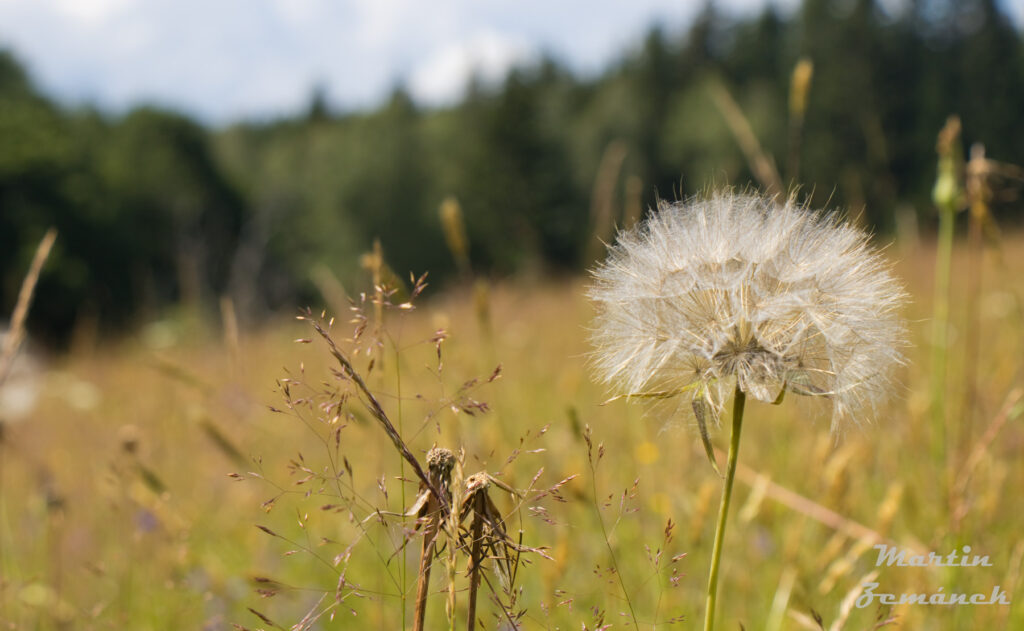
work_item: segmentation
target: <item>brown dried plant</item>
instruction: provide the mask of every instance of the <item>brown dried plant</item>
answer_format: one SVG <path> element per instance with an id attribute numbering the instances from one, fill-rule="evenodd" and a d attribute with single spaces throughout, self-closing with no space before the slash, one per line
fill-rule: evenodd
<path id="1" fill-rule="evenodd" d="M 24 338 L 25 330 L 25 323 L 35 288 L 44 264 L 48 257 L 57 236 L 56 229 L 50 228 L 39 244 L 19 292 L 17 303 L 12 314 L 10 329 L 4 337 L 0 346 L 0 386 L 5 381 Z"/>
<path id="2" fill-rule="evenodd" d="M 439 497 L 435 496 L 428 485 L 421 484 L 419 494 L 412 508 L 406 512 L 406 516 L 417 516 L 417 528 L 423 524 L 422 542 L 416 597 L 414 611 L 414 631 L 423 631 L 430 576 L 437 538 L 441 530 L 441 504 L 446 503 L 450 506 L 450 492 L 452 471 L 456 463 L 455 457 L 448 448 L 434 448 L 427 454 L 428 474 L 436 489 L 443 495 Z"/>
<path id="3" fill-rule="evenodd" d="M 394 373 L 403 362 L 399 356 L 409 348 L 392 339 L 383 317 L 414 311 L 413 302 L 426 286 L 425 277 L 412 278 L 407 300 L 393 304 L 397 292 L 383 283 L 351 303 L 351 334 L 343 340 L 332 332 L 335 321 L 324 314 L 317 317 L 307 310 L 297 318 L 309 324 L 336 363 L 327 380 L 308 379 L 304 366 L 278 381 L 285 407 L 271 410 L 299 418 L 315 434 L 327 452 L 327 464 L 318 465 L 300 453 L 288 466 L 295 479 L 290 487 L 273 482 L 256 459 L 258 471 L 231 475 L 237 479 L 257 479 L 272 485 L 277 493 L 262 505 L 269 513 L 282 497 L 330 498 L 320 509 L 325 515 L 345 517 L 350 540 L 342 542 L 312 534 L 319 521 L 299 511 L 299 526 L 306 541 L 260 524 L 261 531 L 290 545 L 287 554 L 303 552 L 334 572 L 337 581 L 291 629 L 308 629 L 348 607 L 355 616 L 354 599 L 400 599 L 402 626 L 406 627 L 405 552 L 410 541 L 421 538 L 411 627 L 417 631 L 427 628 L 431 573 L 440 553 L 445 564 L 448 620 L 453 629 L 460 614 L 458 599 L 467 594 L 468 629 L 476 628 L 480 585 L 484 585 L 498 616 L 517 629 L 525 610 L 520 610 L 515 583 L 523 552 L 547 556 L 543 548 L 523 545 L 522 527 L 514 539 L 505 528 L 508 515 L 521 513 L 526 501 L 533 508 L 543 497 L 555 495 L 565 480 L 548 489 L 537 487 L 543 468 L 520 490 L 485 470 L 463 478 L 464 451 L 434 446 L 422 462 L 411 439 L 421 443 L 423 430 L 433 426 L 441 433 L 442 410 L 475 416 L 485 414 L 490 406 L 476 398 L 475 391 L 501 377 L 500 366 L 484 378 L 470 379 L 452 391 L 442 387 L 442 345 L 448 334 L 439 329 L 422 342 L 436 347 L 437 365 L 427 369 L 438 381 L 442 394 L 436 398 L 419 394 L 403 397 L 427 405 L 421 422 L 404 434 L 400 415 L 393 421 L 391 405 L 400 410 L 401 394 L 382 391 L 372 373 L 379 370 L 385 353 Z M 381 429 L 400 458 L 401 497 L 391 498 L 388 472 L 375 471 L 378 497 L 359 489 L 352 480 L 362 459 L 346 457 L 343 431 L 351 425 L 369 425 Z M 267 598 L 294 587 L 271 578 L 256 577 L 257 593 Z M 380 575 L 367 577 L 367 568 L 350 563 L 355 555 L 365 558 L 364 548 L 370 548 L 380 564 Z M 494 489 L 505 490 L 513 499 L 512 509 L 504 516 L 489 493 Z M 388 593 L 367 586 L 366 578 L 391 584 Z M 406 501 L 404 483 L 418 483 L 418 492 Z M 263 612 L 251 611 L 266 624 L 275 626 Z M 521 452 L 517 448 L 504 465 L 510 465 Z M 341 548 L 333 557 L 323 554 L 330 547 Z M 296 341 L 311 344 L 313 338 Z M 402 510 L 392 508 L 397 500 Z M 319 538 L 319 546 L 308 543 Z"/>
<path id="4" fill-rule="evenodd" d="M 534 551 L 546 556 L 542 550 L 526 548 L 512 542 L 505 528 L 504 520 L 488 493 L 492 483 L 516 497 L 519 493 L 486 472 L 478 472 L 466 478 L 459 510 L 459 523 L 471 516 L 469 530 L 469 560 L 467 570 L 470 580 L 467 628 L 471 631 L 475 628 L 478 590 L 482 576 L 481 566 L 486 559 L 494 559 L 496 571 L 507 594 L 512 594 L 510 587 L 515 583 L 515 573 L 519 565 L 519 553 L 523 551 Z M 516 621 L 524 612 L 520 612 L 514 620 L 507 607 L 501 607 L 513 629 L 518 626 Z"/>

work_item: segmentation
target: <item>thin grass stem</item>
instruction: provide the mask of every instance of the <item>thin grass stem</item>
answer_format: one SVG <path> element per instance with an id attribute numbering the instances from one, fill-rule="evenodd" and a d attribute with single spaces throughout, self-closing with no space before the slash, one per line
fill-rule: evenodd
<path id="1" fill-rule="evenodd" d="M 401 378 L 401 367 L 399 355 L 400 351 L 397 344 L 393 344 L 395 357 L 395 375 L 397 399 L 397 419 L 399 435 L 404 435 L 403 426 Z M 407 553 L 407 547 L 403 545 L 401 551 L 401 563 L 399 567 L 399 580 L 401 584 L 402 610 L 402 628 L 406 629 L 406 606 L 405 597 L 406 593 Z M 408 506 L 405 486 L 403 482 L 400 486 L 400 507 Z M 398 453 L 399 460 L 400 478 L 405 481 L 405 461 L 401 453 Z M 429 564 L 426 568 L 427 580 L 429 580 Z M 417 608 L 419 608 L 419 593 L 417 593 Z M 418 619 L 422 611 L 417 611 Z"/>
<path id="2" fill-rule="evenodd" d="M 942 204 L 939 209 L 939 227 L 935 271 L 935 292 L 934 296 L 931 365 L 931 413 L 933 436 L 933 444 L 936 460 L 946 463 L 946 487 L 948 491 L 952 470 L 950 459 L 949 431 L 946 418 L 946 386 L 948 343 L 949 299 L 951 258 L 954 232 L 955 210 L 952 204 Z"/>
<path id="3" fill-rule="evenodd" d="M 630 612 L 630 617 L 634 627 L 639 630 L 639 622 L 632 601 L 625 583 L 613 548 L 601 512 L 596 480 L 596 469 L 593 458 L 588 458 L 591 471 L 591 477 L 594 505 L 598 521 L 604 541 L 608 550 L 614 572 Z"/>
<path id="4" fill-rule="evenodd" d="M 952 452 L 950 420 L 947 413 L 946 386 L 949 338 L 950 269 L 955 227 L 955 215 L 962 202 L 961 173 L 963 158 L 959 143 L 961 127 L 959 118 L 951 115 L 939 134 L 936 147 L 939 157 L 936 181 L 932 193 L 939 215 L 935 271 L 931 350 L 930 411 L 933 456 L 936 462 L 945 462 L 944 490 L 947 500 L 947 510 L 952 511 L 949 493 L 952 484 L 954 461 Z"/>

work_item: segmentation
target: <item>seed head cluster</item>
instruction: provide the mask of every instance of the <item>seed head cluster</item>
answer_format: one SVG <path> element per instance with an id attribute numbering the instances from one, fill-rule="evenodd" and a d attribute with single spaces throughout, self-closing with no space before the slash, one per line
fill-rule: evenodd
<path id="1" fill-rule="evenodd" d="M 735 384 L 752 398 L 773 403 L 784 391 L 831 399 L 833 425 L 871 415 L 890 389 L 893 370 L 901 363 L 905 332 L 898 313 L 906 296 L 882 257 L 870 246 L 868 235 L 833 215 L 814 212 L 788 201 L 726 191 L 684 202 L 660 203 L 658 211 L 635 229 L 620 233 L 605 262 L 596 268 L 589 294 L 599 310 L 592 334 L 593 363 L 600 378 L 626 396 L 665 398 L 684 397 L 720 413 Z"/>

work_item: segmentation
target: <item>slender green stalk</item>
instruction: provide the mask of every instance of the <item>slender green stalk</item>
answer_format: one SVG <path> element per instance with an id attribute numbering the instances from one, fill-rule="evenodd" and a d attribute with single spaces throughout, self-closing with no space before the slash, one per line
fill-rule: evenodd
<path id="1" fill-rule="evenodd" d="M 630 613 L 630 617 L 634 627 L 639 631 L 639 622 L 629 593 L 627 589 L 613 548 L 601 512 L 596 480 L 596 468 L 594 464 L 594 460 L 588 457 L 591 473 L 591 479 L 593 495 L 593 501 L 599 526 L 611 560 L 611 566 L 617 578 Z"/>
<path id="2" fill-rule="evenodd" d="M 745 402 L 745 394 L 737 384 L 734 395 L 732 426 L 728 456 L 725 483 L 718 518 L 715 535 L 712 560 L 709 576 L 705 617 L 704 631 L 713 631 L 714 625 L 719 568 L 730 502 L 738 457 L 743 414 Z"/>
<path id="3" fill-rule="evenodd" d="M 939 133 L 936 147 L 939 159 L 936 180 L 932 193 L 939 215 L 939 228 L 936 257 L 931 349 L 930 409 L 933 456 L 937 462 L 945 462 L 945 490 L 947 497 L 951 487 L 954 467 L 951 441 L 953 437 L 946 408 L 946 377 L 947 373 L 950 276 L 951 258 L 954 236 L 955 213 L 962 203 L 961 171 L 963 167 L 963 157 L 959 142 L 961 128 L 960 119 L 952 115 Z"/>
<path id="4" fill-rule="evenodd" d="M 946 418 L 945 384 L 947 371 L 949 302 L 951 257 L 954 233 L 955 209 L 951 204 L 939 205 L 939 227 L 935 271 L 935 285 L 931 358 L 931 410 L 934 454 L 939 461 L 947 461 L 947 479 L 951 472 L 949 434 Z"/>
<path id="5" fill-rule="evenodd" d="M 404 435 L 403 428 L 401 377 L 399 350 L 396 343 L 394 347 L 396 372 L 397 410 L 398 430 L 399 435 Z M 406 629 L 406 590 L 407 546 L 402 545 L 401 549 L 402 561 L 399 567 L 399 578 L 401 586 L 402 609 L 402 628 Z M 403 482 L 400 486 L 400 506 L 404 511 L 407 504 L 405 485 Z M 405 481 L 405 460 L 399 453 L 400 479 Z M 426 577 L 429 581 L 429 565 Z"/>

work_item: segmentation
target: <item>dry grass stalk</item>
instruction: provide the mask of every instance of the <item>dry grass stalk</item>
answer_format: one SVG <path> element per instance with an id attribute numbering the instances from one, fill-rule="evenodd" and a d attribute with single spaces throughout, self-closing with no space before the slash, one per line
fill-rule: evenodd
<path id="1" fill-rule="evenodd" d="M 773 159 L 765 153 L 752 129 L 749 121 L 724 84 L 719 79 L 710 83 L 711 96 L 744 154 L 754 175 L 770 196 L 781 197 L 785 189 Z"/>
<path id="2" fill-rule="evenodd" d="M 783 571 L 775 594 L 765 627 L 766 631 L 778 631 L 781 629 L 785 614 L 788 607 L 797 572 L 793 566 L 786 566 Z"/>
<path id="3" fill-rule="evenodd" d="M 762 474 L 752 486 L 751 491 L 744 505 L 739 512 L 738 517 L 741 521 L 745 523 L 749 522 L 757 516 L 760 511 L 764 499 L 768 481 L 768 476 Z"/>
<path id="4" fill-rule="evenodd" d="M 1024 410 L 1020 404 L 1020 400 L 1024 394 L 1024 388 L 1015 388 L 1007 396 L 1000 410 L 993 419 L 959 469 L 959 473 L 953 484 L 951 493 L 953 501 L 952 517 L 954 526 L 958 526 L 968 512 L 969 508 L 966 498 L 968 486 L 972 475 L 983 460 L 991 455 L 989 449 L 1003 427 L 1007 422 L 1020 416 Z"/>
<path id="5" fill-rule="evenodd" d="M 820 594 L 825 595 L 832 591 L 835 587 L 839 580 L 851 572 L 855 567 L 856 561 L 866 552 L 872 548 L 875 542 L 874 539 L 865 538 L 858 541 L 842 556 L 835 559 L 829 566 L 824 579 L 819 583 L 818 590 Z"/>
<path id="6" fill-rule="evenodd" d="M 812 631 L 822 631 L 823 627 L 818 618 L 813 618 L 810 616 L 801 612 L 791 610 L 787 612 L 790 619 L 805 629 L 808 629 Z"/>
<path id="7" fill-rule="evenodd" d="M 826 628 L 823 616 L 811 608 L 810 615 L 790 609 L 787 614 L 791 620 L 803 628 L 815 631 L 841 631 L 845 627 L 858 599 L 863 592 L 865 585 L 874 581 L 880 572 L 873 570 L 861 577 L 847 593 L 840 604 L 838 614 L 830 626 Z M 875 630 L 888 626 L 896 621 L 896 618 L 888 614 L 887 610 L 881 609 L 877 614 L 873 625 L 868 629 Z"/>
<path id="8" fill-rule="evenodd" d="M 247 466 L 249 460 L 224 430 L 211 418 L 205 414 L 197 421 L 201 430 L 221 453 L 235 464 L 239 469 Z"/>
<path id="9" fill-rule="evenodd" d="M 592 235 L 586 253 L 588 265 L 600 256 L 606 244 L 613 235 L 615 218 L 614 205 L 614 192 L 627 151 L 626 144 L 620 140 L 613 140 L 605 147 L 598 169 L 591 196 L 590 214 Z"/>
<path id="10" fill-rule="evenodd" d="M 796 64 L 791 76 L 789 104 L 790 115 L 789 126 L 789 149 L 786 172 L 790 182 L 797 182 L 799 178 L 800 154 L 800 147 L 809 91 L 813 73 L 813 63 L 808 57 L 802 57 Z"/>
<path id="11" fill-rule="evenodd" d="M 977 395 L 977 363 L 979 347 L 980 309 L 980 298 L 983 281 L 983 269 L 981 265 L 982 243 L 982 227 L 986 220 L 991 220 L 989 206 L 993 192 L 988 182 L 989 170 L 983 145 L 975 144 L 971 148 L 969 161 L 966 166 L 966 190 L 969 203 L 968 230 L 967 282 L 965 337 L 964 378 L 965 391 L 960 414 L 961 426 L 957 443 L 963 450 L 971 441 L 973 416 Z"/>
<path id="12" fill-rule="evenodd" d="M 37 282 L 43 266 L 48 257 L 57 236 L 57 232 L 54 228 L 50 228 L 37 247 L 35 254 L 22 284 L 12 316 L 10 327 L 0 350 L 0 386 L 6 380 L 25 335 L 25 323 Z"/>
<path id="13" fill-rule="evenodd" d="M 847 535 L 841 532 L 834 532 L 818 554 L 815 565 L 821 571 L 830 566 L 840 554 L 849 539 Z"/>
<path id="14" fill-rule="evenodd" d="M 549 489 L 539 490 L 534 487 L 543 470 L 539 471 L 526 489 L 520 492 L 485 472 L 478 473 L 463 481 L 462 469 L 463 455 L 455 456 L 447 449 L 431 449 L 424 467 L 413 456 L 400 431 L 389 419 L 381 404 L 352 362 L 361 354 L 358 346 L 349 356 L 331 337 L 330 328 L 333 321 L 315 317 L 307 310 L 299 319 L 310 323 L 342 368 L 332 371 L 335 378 L 349 384 L 340 400 L 336 391 L 321 393 L 329 401 L 326 416 L 337 415 L 343 405 L 350 416 L 357 400 L 381 427 L 401 456 L 404 468 L 411 467 L 419 482 L 419 492 L 404 516 L 417 516 L 417 528 L 423 535 L 413 621 L 413 631 L 423 631 L 430 592 L 429 583 L 438 548 L 444 546 L 448 552 L 444 559 L 448 580 L 447 613 L 452 630 L 456 622 L 456 594 L 466 588 L 457 578 L 458 555 L 465 554 L 470 558 L 467 570 L 470 584 L 470 628 L 475 628 L 478 594 L 481 583 L 488 588 L 504 619 L 516 629 L 524 611 L 517 610 L 518 594 L 513 588 L 521 552 L 533 552 L 550 559 L 543 549 L 527 547 L 509 537 L 502 516 L 488 494 L 488 489 L 496 487 L 511 493 L 520 503 L 527 495 L 535 500 L 558 493 L 558 489 L 572 478 L 563 480 Z M 445 403 L 469 414 L 485 410 L 487 405 L 465 397 L 465 391 L 481 380 L 473 379 L 466 383 L 456 396 Z M 390 302 L 391 292 L 386 286 L 381 288 L 381 306 L 407 312 L 413 308 L 411 302 L 395 305 Z M 370 321 L 357 310 L 356 328 L 351 342 L 358 341 Z M 358 522 L 360 528 L 370 519 L 384 523 L 384 517 L 399 515 L 377 509 Z M 497 588 L 482 567 L 487 559 L 493 560 L 501 585 Z M 295 408 L 288 389 L 300 381 L 287 379 L 280 381 L 289 409 Z M 426 285 L 422 277 L 414 281 L 409 300 L 414 299 Z M 300 483 L 318 475 L 304 464 L 301 468 L 306 475 Z M 493 382 L 500 375 L 500 366 L 483 382 Z M 304 398 L 298 401 L 312 408 L 314 401 Z M 339 429 L 335 429 L 331 435 L 337 447 Z M 404 592 L 400 575 L 394 585 Z M 443 331 L 430 340 L 439 344 Z M 348 552 L 335 558 L 345 561 Z M 386 494 L 381 477 L 380 490 Z M 331 503 L 324 508 L 340 508 Z M 345 460 L 348 476 L 352 475 Z"/>
<path id="15" fill-rule="evenodd" d="M 372 251 L 361 256 L 360 263 L 361 267 L 370 273 L 373 286 L 372 301 L 374 316 L 373 326 L 374 338 L 382 339 L 385 326 L 384 319 L 385 307 L 392 306 L 395 302 L 404 304 L 399 308 L 412 309 L 411 301 L 418 293 L 421 288 L 418 281 L 413 276 L 412 281 L 414 286 L 410 289 L 385 261 L 381 240 L 377 237 L 374 241 Z M 375 363 L 378 369 L 384 367 L 384 354 L 377 356 Z"/>
<path id="16" fill-rule="evenodd" d="M 766 484 L 760 481 L 763 474 L 740 463 L 737 468 L 737 478 L 750 486 L 764 484 L 766 495 L 778 502 L 811 518 L 820 523 L 849 537 L 869 541 L 873 544 L 878 543 L 894 544 L 892 541 L 877 531 L 837 513 L 789 489 L 769 480 Z M 915 554 L 927 554 L 925 547 L 916 541 L 898 543 L 899 546 Z M 723 457 L 723 453 L 716 449 L 716 456 Z"/>
<path id="17" fill-rule="evenodd" d="M 969 160 L 966 165 L 964 187 L 969 210 L 968 219 L 966 291 L 965 308 L 963 381 L 964 391 L 959 416 L 959 431 L 954 439 L 952 426 L 948 428 L 947 442 L 951 442 L 947 455 L 951 477 L 967 456 L 967 449 L 971 442 L 977 396 L 977 366 L 980 337 L 980 300 L 983 281 L 983 269 L 981 264 L 982 246 L 982 226 L 992 218 L 988 207 L 993 194 L 989 183 L 990 169 L 983 145 L 975 144 L 971 148 Z M 963 506 L 959 503 L 954 482 L 949 486 L 950 527 L 953 532 L 959 531 L 962 515 L 957 514 Z M 947 417 L 947 423 L 952 424 L 952 420 Z"/>
<path id="18" fill-rule="evenodd" d="M 456 627 L 457 581 L 457 561 L 458 547 L 453 540 L 447 547 L 446 565 L 448 590 L 447 595 L 446 610 L 450 626 L 450 631 L 455 631 Z M 464 451 L 460 450 L 459 455 L 455 462 L 456 469 L 453 477 L 451 489 L 450 506 L 457 507 L 462 505 L 465 491 L 464 482 L 464 475 L 461 466 L 464 460 Z M 460 526 L 459 511 L 453 510 L 444 522 L 446 530 L 452 537 L 457 537 Z"/>
<path id="19" fill-rule="evenodd" d="M 467 618 L 467 630 L 473 631 L 475 627 L 478 590 L 480 581 L 480 566 L 483 560 L 483 527 L 484 523 L 481 514 L 486 508 L 485 502 L 486 498 L 485 493 L 476 493 L 469 496 L 466 506 L 472 508 L 474 515 L 470 528 L 471 546 L 469 565 L 467 569 L 470 578 L 469 599 Z"/>
<path id="20" fill-rule="evenodd" d="M 865 585 L 873 582 L 879 574 L 878 570 L 872 570 L 858 580 L 850 591 L 845 596 L 840 606 L 839 615 L 833 622 L 833 624 L 829 627 L 829 631 L 840 631 L 845 625 L 849 616 L 862 592 Z"/>
<path id="21" fill-rule="evenodd" d="M 446 244 L 454 259 L 459 272 L 465 279 L 471 275 L 471 268 L 469 254 L 469 243 L 463 214 L 459 203 L 455 197 L 447 197 L 440 206 L 439 213 Z"/>
<path id="22" fill-rule="evenodd" d="M 374 305 L 376 326 L 380 327 L 383 323 L 383 296 L 384 290 L 382 282 L 382 270 L 384 266 L 382 247 L 380 239 L 374 239 L 373 250 L 369 263 L 375 295 Z"/>
<path id="23" fill-rule="evenodd" d="M 164 376 L 190 387 L 205 396 L 211 396 L 215 391 L 214 385 L 204 377 L 200 375 L 189 367 L 172 361 L 166 357 L 158 356 L 154 356 L 149 360 L 153 368 Z"/>
<path id="24" fill-rule="evenodd" d="M 57 234 L 56 229 L 50 228 L 40 242 L 21 286 L 9 329 L 0 348 L 0 387 L 4 383 L 10 372 L 25 335 L 25 323 L 36 285 L 43 266 L 55 241 Z M 4 424 L 0 418 L 0 500 L 3 500 L 4 480 Z M 0 545 L 0 567 L 3 567 L 4 555 Z M 4 591 L 4 584 L 0 578 L 0 592 Z M 0 501 L 0 509 L 4 503 Z"/>
<path id="25" fill-rule="evenodd" d="M 990 245 L 999 246 L 999 231 L 991 211 L 991 204 L 1004 192 L 1000 187 L 1008 180 L 1024 181 L 1024 171 L 1015 165 L 1001 163 L 987 158 L 984 146 L 978 143 L 971 146 L 970 157 L 965 166 L 965 188 L 969 214 L 968 220 L 967 295 L 964 301 L 966 312 L 964 331 L 965 340 L 964 371 L 965 392 L 959 417 L 961 421 L 958 444 L 964 451 L 971 443 L 978 389 L 978 366 L 981 326 L 980 318 L 983 281 L 983 268 L 981 261 L 984 248 L 983 236 L 988 236 Z M 964 452 L 958 455 L 961 462 L 969 455 Z"/>
<path id="26" fill-rule="evenodd" d="M 904 483 L 901 481 L 894 481 L 889 484 L 885 497 L 877 510 L 876 520 L 879 532 L 886 532 L 890 527 L 901 506 L 904 490 Z"/>
<path id="27" fill-rule="evenodd" d="M 1008 569 L 1006 575 L 1000 584 L 1006 586 L 1006 590 L 1008 594 L 1017 594 L 1021 579 L 1022 571 L 1024 568 L 1024 540 L 1017 542 L 1010 555 L 1010 559 L 1007 565 Z M 1000 618 L 1002 618 L 1004 625 L 999 625 L 1005 628 L 1005 619 L 1014 608 L 1010 607 L 1000 608 Z"/>
<path id="28" fill-rule="evenodd" d="M 640 219 L 643 213 L 642 202 L 643 183 L 640 177 L 635 175 L 631 175 L 626 179 L 624 192 L 625 196 L 624 212 L 622 228 L 629 231 Z"/>
<path id="29" fill-rule="evenodd" d="M 343 376 L 351 381 L 356 387 L 367 409 L 378 422 L 401 456 L 411 467 L 417 478 L 434 497 L 439 499 L 441 515 L 447 517 L 451 512 L 451 508 L 445 500 L 446 496 L 442 494 L 410 450 L 378 401 L 346 355 L 341 351 L 327 331 L 308 312 L 298 319 L 309 321 L 316 331 L 327 343 L 329 351 L 341 366 Z"/>
<path id="30" fill-rule="evenodd" d="M 493 332 L 490 303 L 491 303 L 491 294 L 490 285 L 487 280 L 480 278 L 474 284 L 473 298 L 474 312 L 478 325 L 483 336 L 490 348 L 493 348 Z"/>
<path id="31" fill-rule="evenodd" d="M 450 450 L 443 448 L 434 448 L 427 454 L 428 474 L 437 489 L 446 495 L 441 499 L 435 497 L 425 485 L 421 484 L 418 498 L 409 513 L 417 515 L 418 524 L 423 524 L 423 538 L 420 557 L 417 589 L 414 613 L 414 631 L 423 631 L 431 570 L 437 538 L 441 530 L 440 507 L 442 503 L 450 503 L 451 476 L 456 459 Z"/>
<path id="32" fill-rule="evenodd" d="M 479 472 L 466 478 L 459 513 L 460 523 L 472 514 L 469 530 L 470 557 L 467 571 L 470 581 L 468 599 L 467 629 L 471 631 L 475 629 L 479 585 L 483 576 L 481 567 L 484 560 L 491 558 L 496 561 L 496 569 L 501 576 L 503 584 L 510 587 L 514 580 L 514 572 L 518 562 L 518 552 L 527 549 L 513 543 L 505 530 L 504 521 L 488 492 L 492 483 L 514 495 L 518 495 L 515 491 L 486 472 Z M 517 626 L 510 613 L 502 606 L 502 610 L 513 629 Z"/>
<path id="33" fill-rule="evenodd" d="M 373 284 L 372 299 L 377 334 L 379 335 L 384 325 L 383 318 L 385 307 L 398 303 L 405 303 L 415 296 L 415 287 L 410 288 L 403 279 L 388 264 L 384 256 L 380 239 L 375 239 L 372 251 L 363 254 L 360 258 L 360 267 L 369 273 Z M 341 300 L 346 303 L 337 313 L 348 311 L 350 306 L 346 298 Z M 338 283 L 336 289 L 344 293 L 344 288 Z M 416 281 L 415 276 L 412 281 L 415 286 Z"/>
<path id="34" fill-rule="evenodd" d="M 344 286 L 330 268 L 322 264 L 317 264 L 311 271 L 311 279 L 319 292 L 332 312 L 337 313 L 344 313 L 348 311 L 350 304 Z"/>

